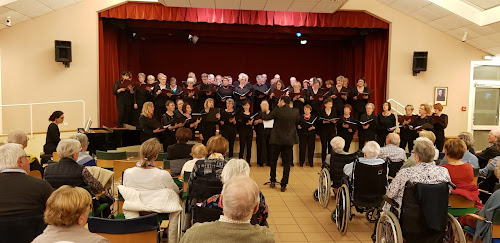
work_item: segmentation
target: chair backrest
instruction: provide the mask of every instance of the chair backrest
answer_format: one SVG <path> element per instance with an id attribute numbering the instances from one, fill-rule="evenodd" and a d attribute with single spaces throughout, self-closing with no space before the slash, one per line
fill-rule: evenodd
<path id="1" fill-rule="evenodd" d="M 179 159 L 175 160 L 171 160 L 169 161 L 170 171 L 171 176 L 174 177 L 180 175 L 181 172 L 184 165 L 189 159 Z"/>
<path id="2" fill-rule="evenodd" d="M 135 161 L 128 161 L 118 160 L 114 160 L 113 163 L 113 167 L 114 177 L 115 181 L 122 179 L 122 177 L 123 173 L 126 169 L 135 167 L 136 163 Z"/>
<path id="3" fill-rule="evenodd" d="M 342 183 L 341 181 L 344 176 L 343 167 L 347 164 L 355 161 L 357 158 L 356 154 L 338 154 L 334 152 L 331 153 L 330 162 L 330 175 L 332 182 L 332 186 L 335 188 L 341 187 Z"/>
<path id="4" fill-rule="evenodd" d="M 114 162 L 114 160 L 107 160 L 97 159 L 96 162 L 96 166 L 103 168 L 109 169 L 113 170 Z"/>
<path id="5" fill-rule="evenodd" d="M 28 175 L 29 175 L 36 178 L 41 179 L 42 179 L 42 176 L 40 171 L 38 170 L 33 170 L 29 172 L 28 171 Z"/>
<path id="6" fill-rule="evenodd" d="M 167 154 L 166 152 L 164 153 L 159 153 L 156 159 L 156 161 L 162 161 L 167 158 Z"/>
<path id="7" fill-rule="evenodd" d="M 127 159 L 127 156 L 125 151 L 113 152 L 111 152 L 96 150 L 97 159 L 108 160 L 114 160 Z"/>
<path id="8" fill-rule="evenodd" d="M 450 208 L 474 208 L 475 204 L 474 201 L 469 200 L 463 196 L 454 194 L 450 194 L 449 196 L 448 203 Z"/>
<path id="9" fill-rule="evenodd" d="M 477 185 L 479 174 L 479 172 L 480 168 L 473 168 L 474 178 L 472 183 L 476 185 Z"/>
<path id="10" fill-rule="evenodd" d="M 89 217 L 88 222 L 88 228 L 90 232 L 98 234 L 108 239 L 112 243 L 116 242 L 123 243 L 133 243 L 138 242 L 157 243 L 157 234 L 159 227 L 157 214 L 152 214 L 131 219 L 109 219 Z"/>
<path id="11" fill-rule="evenodd" d="M 58 162 L 60 159 L 60 157 L 57 152 L 53 152 L 52 155 L 52 160 Z"/>
<path id="12" fill-rule="evenodd" d="M 387 167 L 388 169 L 387 161 L 379 165 L 369 165 L 359 162 L 357 159 L 354 163 L 354 174 L 352 182 L 354 205 L 358 206 L 371 207 L 376 207 L 380 206 L 383 200 L 382 196 L 386 194 L 387 180 Z"/>
<path id="13" fill-rule="evenodd" d="M 183 175 L 183 192 L 188 192 L 188 185 L 190 176 L 192 172 L 185 171 Z"/>
<path id="14" fill-rule="evenodd" d="M 399 161 L 394 161 L 390 160 L 390 158 L 385 159 L 387 160 L 389 169 L 389 176 L 394 178 L 401 168 L 404 163 L 404 161 L 403 160 Z"/>
<path id="15" fill-rule="evenodd" d="M 46 226 L 43 219 L 43 215 L 31 215 L 33 216 L 13 217 L 0 217 L 0 235 L 1 237 L 0 242 L 31 242 L 35 238 L 42 233 Z"/>

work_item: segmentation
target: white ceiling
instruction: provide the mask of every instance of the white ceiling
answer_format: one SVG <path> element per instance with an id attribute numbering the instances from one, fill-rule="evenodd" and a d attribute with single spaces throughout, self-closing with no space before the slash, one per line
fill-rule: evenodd
<path id="1" fill-rule="evenodd" d="M 8 17 L 10 17 L 12 25 L 14 25 L 31 19 L 54 11 L 68 6 L 84 0 L 8 0 L 6 1 L 0 1 L 0 29 L 7 28 L 5 24 Z"/>
<path id="2" fill-rule="evenodd" d="M 495 0 L 464 0 L 466 1 L 470 3 L 470 4 L 475 6 L 483 10 L 485 10 L 496 7 L 500 5 L 499 1 Z"/>

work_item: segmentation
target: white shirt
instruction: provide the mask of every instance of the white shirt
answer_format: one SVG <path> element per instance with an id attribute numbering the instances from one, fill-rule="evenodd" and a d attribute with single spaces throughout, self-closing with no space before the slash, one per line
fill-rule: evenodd
<path id="1" fill-rule="evenodd" d="M 27 172 L 25 170 L 21 169 L 5 169 L 1 171 L 0 172 L 1 173 L 5 173 L 14 172 L 27 174 Z"/>
<path id="2" fill-rule="evenodd" d="M 182 168 L 181 173 L 180 175 L 184 175 L 184 172 L 192 172 L 195 164 L 198 160 L 201 160 L 205 158 L 194 158 L 194 159 L 187 161 Z"/>
<path id="3" fill-rule="evenodd" d="M 167 188 L 171 189 L 177 193 L 179 193 L 179 189 L 173 180 L 171 176 L 167 171 L 156 168 L 148 169 L 137 167 L 126 169 L 123 175 L 123 185 L 132 188 L 136 189 L 138 191 L 142 191 L 155 190 Z"/>

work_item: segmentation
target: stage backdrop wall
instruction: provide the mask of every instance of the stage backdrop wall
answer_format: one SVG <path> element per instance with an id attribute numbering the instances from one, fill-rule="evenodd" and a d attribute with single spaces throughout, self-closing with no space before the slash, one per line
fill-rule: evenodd
<path id="1" fill-rule="evenodd" d="M 386 96 L 388 44 L 388 24 L 363 12 L 336 12 L 332 14 L 303 13 L 264 11 L 222 10 L 187 8 L 172 8 L 157 4 L 128 3 L 100 13 L 100 120 L 101 125 L 112 126 L 116 125 L 116 116 L 115 99 L 112 93 L 113 82 L 117 80 L 121 71 L 130 70 L 135 74 L 142 72 L 155 75 L 162 71 L 169 77 L 175 76 L 179 81 L 185 80 L 188 72 L 192 71 L 199 75 L 204 72 L 232 76 L 235 81 L 240 71 L 249 74 L 251 82 L 255 82 L 255 75 L 265 73 L 269 76 L 279 73 L 286 83 L 291 76 L 295 76 L 299 80 L 320 77 L 324 80 L 333 79 L 342 74 L 351 80 L 350 86 L 354 86 L 354 80 L 361 76 L 367 77 L 367 86 L 374 91 L 371 99 L 378 112 Z M 303 46 L 291 45 L 220 44 L 214 43 L 190 45 L 184 43 L 132 38 L 127 31 L 112 24 L 105 18 L 124 19 L 199 22 L 220 24 L 220 28 L 224 28 L 223 24 L 244 24 L 270 26 L 342 27 L 346 28 L 376 28 L 377 31 L 368 33 L 364 39 L 348 45 Z"/>

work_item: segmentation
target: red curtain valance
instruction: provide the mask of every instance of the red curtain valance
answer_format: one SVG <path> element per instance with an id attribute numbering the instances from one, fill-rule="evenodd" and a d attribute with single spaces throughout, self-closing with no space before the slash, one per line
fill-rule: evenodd
<path id="1" fill-rule="evenodd" d="M 127 3 L 99 13 L 100 17 L 107 18 L 150 20 L 168 21 L 199 22 L 229 24 L 243 24 L 272 26 L 277 25 L 281 26 L 310 27 L 333 27 L 356 28 L 372 28 L 389 29 L 389 24 L 368 14 L 363 12 L 343 11 L 338 11 L 332 14 L 324 13 L 314 13 L 294 12 L 272 11 L 237 10 L 197 8 L 167 7 L 161 4 L 143 3 Z"/>

